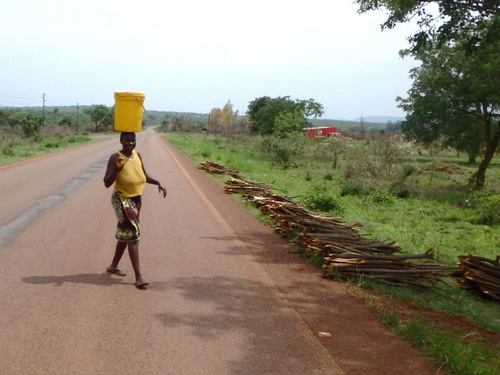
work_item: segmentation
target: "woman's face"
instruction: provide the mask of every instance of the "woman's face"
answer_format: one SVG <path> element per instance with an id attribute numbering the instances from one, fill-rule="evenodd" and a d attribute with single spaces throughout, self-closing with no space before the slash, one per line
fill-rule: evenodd
<path id="1" fill-rule="evenodd" d="M 125 134 L 121 139 L 121 143 L 123 147 L 123 150 L 127 152 L 131 152 L 133 151 L 136 145 L 136 138 L 135 134 Z"/>

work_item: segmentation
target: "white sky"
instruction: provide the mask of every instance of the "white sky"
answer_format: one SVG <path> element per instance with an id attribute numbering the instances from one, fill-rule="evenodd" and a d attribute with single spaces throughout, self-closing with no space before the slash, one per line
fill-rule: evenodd
<path id="1" fill-rule="evenodd" d="M 379 30 L 385 16 L 381 11 L 359 15 L 353 0 L 310 0 L 306 1 L 262 0 L 243 1 L 233 0 L 182 0 L 173 2 L 164 0 L 16 0 L 3 3 L 0 9 L 0 106 L 42 106 L 42 93 L 46 93 L 46 106 L 88 105 L 97 104 L 114 105 L 114 91 L 137 91 L 146 93 L 145 109 L 186 112 L 207 113 L 213 108 L 222 108 L 230 99 L 233 109 L 245 113 L 249 102 L 260 96 L 276 97 L 289 95 L 293 99 L 312 99 L 324 105 L 326 119 L 354 119 L 363 116 L 403 116 L 394 99 L 405 95 L 411 84 L 407 71 L 416 64 L 412 60 L 399 58 L 398 51 L 408 47 L 407 37 L 415 30 L 411 25 L 402 25 L 393 30 Z"/>

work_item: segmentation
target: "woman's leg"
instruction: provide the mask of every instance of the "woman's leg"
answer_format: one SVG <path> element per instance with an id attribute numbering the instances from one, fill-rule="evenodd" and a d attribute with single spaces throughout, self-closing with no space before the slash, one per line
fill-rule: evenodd
<path id="1" fill-rule="evenodd" d="M 113 268 L 117 268 L 120 261 L 126 248 L 127 248 L 127 242 L 117 241 L 114 257 L 113 259 L 110 267 Z"/>
<path id="2" fill-rule="evenodd" d="M 135 273 L 136 281 L 135 286 L 139 288 L 143 288 L 149 284 L 143 278 L 140 270 L 139 251 L 139 241 L 136 241 L 128 243 L 128 250 L 131 262 Z"/>

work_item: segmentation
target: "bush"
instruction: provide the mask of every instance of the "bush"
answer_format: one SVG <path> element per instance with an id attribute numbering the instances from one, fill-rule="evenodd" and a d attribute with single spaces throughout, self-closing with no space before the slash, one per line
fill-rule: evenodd
<path id="1" fill-rule="evenodd" d="M 301 135 L 293 134 L 287 137 L 283 137 L 269 136 L 264 139 L 263 144 L 263 148 L 270 154 L 272 161 L 280 165 L 284 168 L 288 168 L 292 166 L 297 167 L 295 161 L 301 153 L 303 144 Z"/>
<path id="2" fill-rule="evenodd" d="M 373 202 L 379 204 L 389 204 L 394 202 L 394 197 L 387 191 L 379 189 L 376 189 L 371 195 Z"/>
<path id="3" fill-rule="evenodd" d="M 324 179 L 329 181 L 333 180 L 334 176 L 333 173 L 329 172 L 324 175 Z"/>
<path id="4" fill-rule="evenodd" d="M 489 225 L 493 225 L 500 224 L 500 194 L 496 194 L 491 196 L 480 198 L 478 202 L 479 220 L 481 224 Z"/>
<path id="5" fill-rule="evenodd" d="M 399 182 L 395 182 L 390 188 L 390 193 L 394 196 L 400 198 L 409 198 L 410 196 L 410 192 L 408 188 L 405 183 Z"/>
<path id="6" fill-rule="evenodd" d="M 363 186 L 363 184 L 358 181 L 347 179 L 349 180 L 345 180 L 341 187 L 341 190 L 340 195 L 342 196 L 346 196 L 350 195 L 355 196 L 360 196 L 368 194 L 368 190 Z"/>
<path id="7" fill-rule="evenodd" d="M 328 193 L 327 188 L 323 185 L 315 186 L 306 196 L 304 200 L 306 207 L 310 209 L 315 211 L 330 212 L 337 214 L 341 214 L 343 212 L 343 208 L 338 197 L 332 195 Z"/>
<path id="8" fill-rule="evenodd" d="M 7 144 L 1 148 L 2 153 L 4 156 L 11 157 L 15 155 L 14 149 L 12 144 Z"/>
<path id="9" fill-rule="evenodd" d="M 53 136 L 55 137 L 49 137 L 45 139 L 43 143 L 43 147 L 48 148 L 57 148 L 61 146 L 61 138 L 59 137 Z"/>
<path id="10" fill-rule="evenodd" d="M 396 183 L 403 183 L 416 171 L 413 161 L 414 149 L 412 143 L 405 141 L 400 135 L 384 135 L 371 140 L 353 143 L 348 144 L 349 151 L 345 154 L 347 155 L 345 177 L 351 180 L 355 180 L 367 190 L 387 189 L 392 185 Z"/>

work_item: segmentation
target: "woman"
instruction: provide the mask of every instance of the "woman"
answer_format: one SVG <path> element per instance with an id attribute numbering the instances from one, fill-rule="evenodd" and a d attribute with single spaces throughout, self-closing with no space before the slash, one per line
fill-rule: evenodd
<path id="1" fill-rule="evenodd" d="M 148 284 L 141 275 L 139 257 L 139 251 L 140 227 L 139 216 L 142 202 L 141 198 L 146 183 L 157 185 L 160 192 L 166 197 L 167 192 L 161 183 L 147 174 L 140 154 L 135 151 L 136 143 L 136 134 L 123 132 L 120 136 L 120 142 L 122 146 L 122 150 L 110 156 L 104 178 L 105 187 L 109 188 L 114 182 L 114 191 L 111 199 L 118 221 L 116 233 L 117 244 L 111 265 L 106 268 L 107 272 L 121 276 L 127 276 L 118 266 L 124 252 L 127 247 L 136 278 L 135 286 L 139 289 L 145 289 Z"/>

